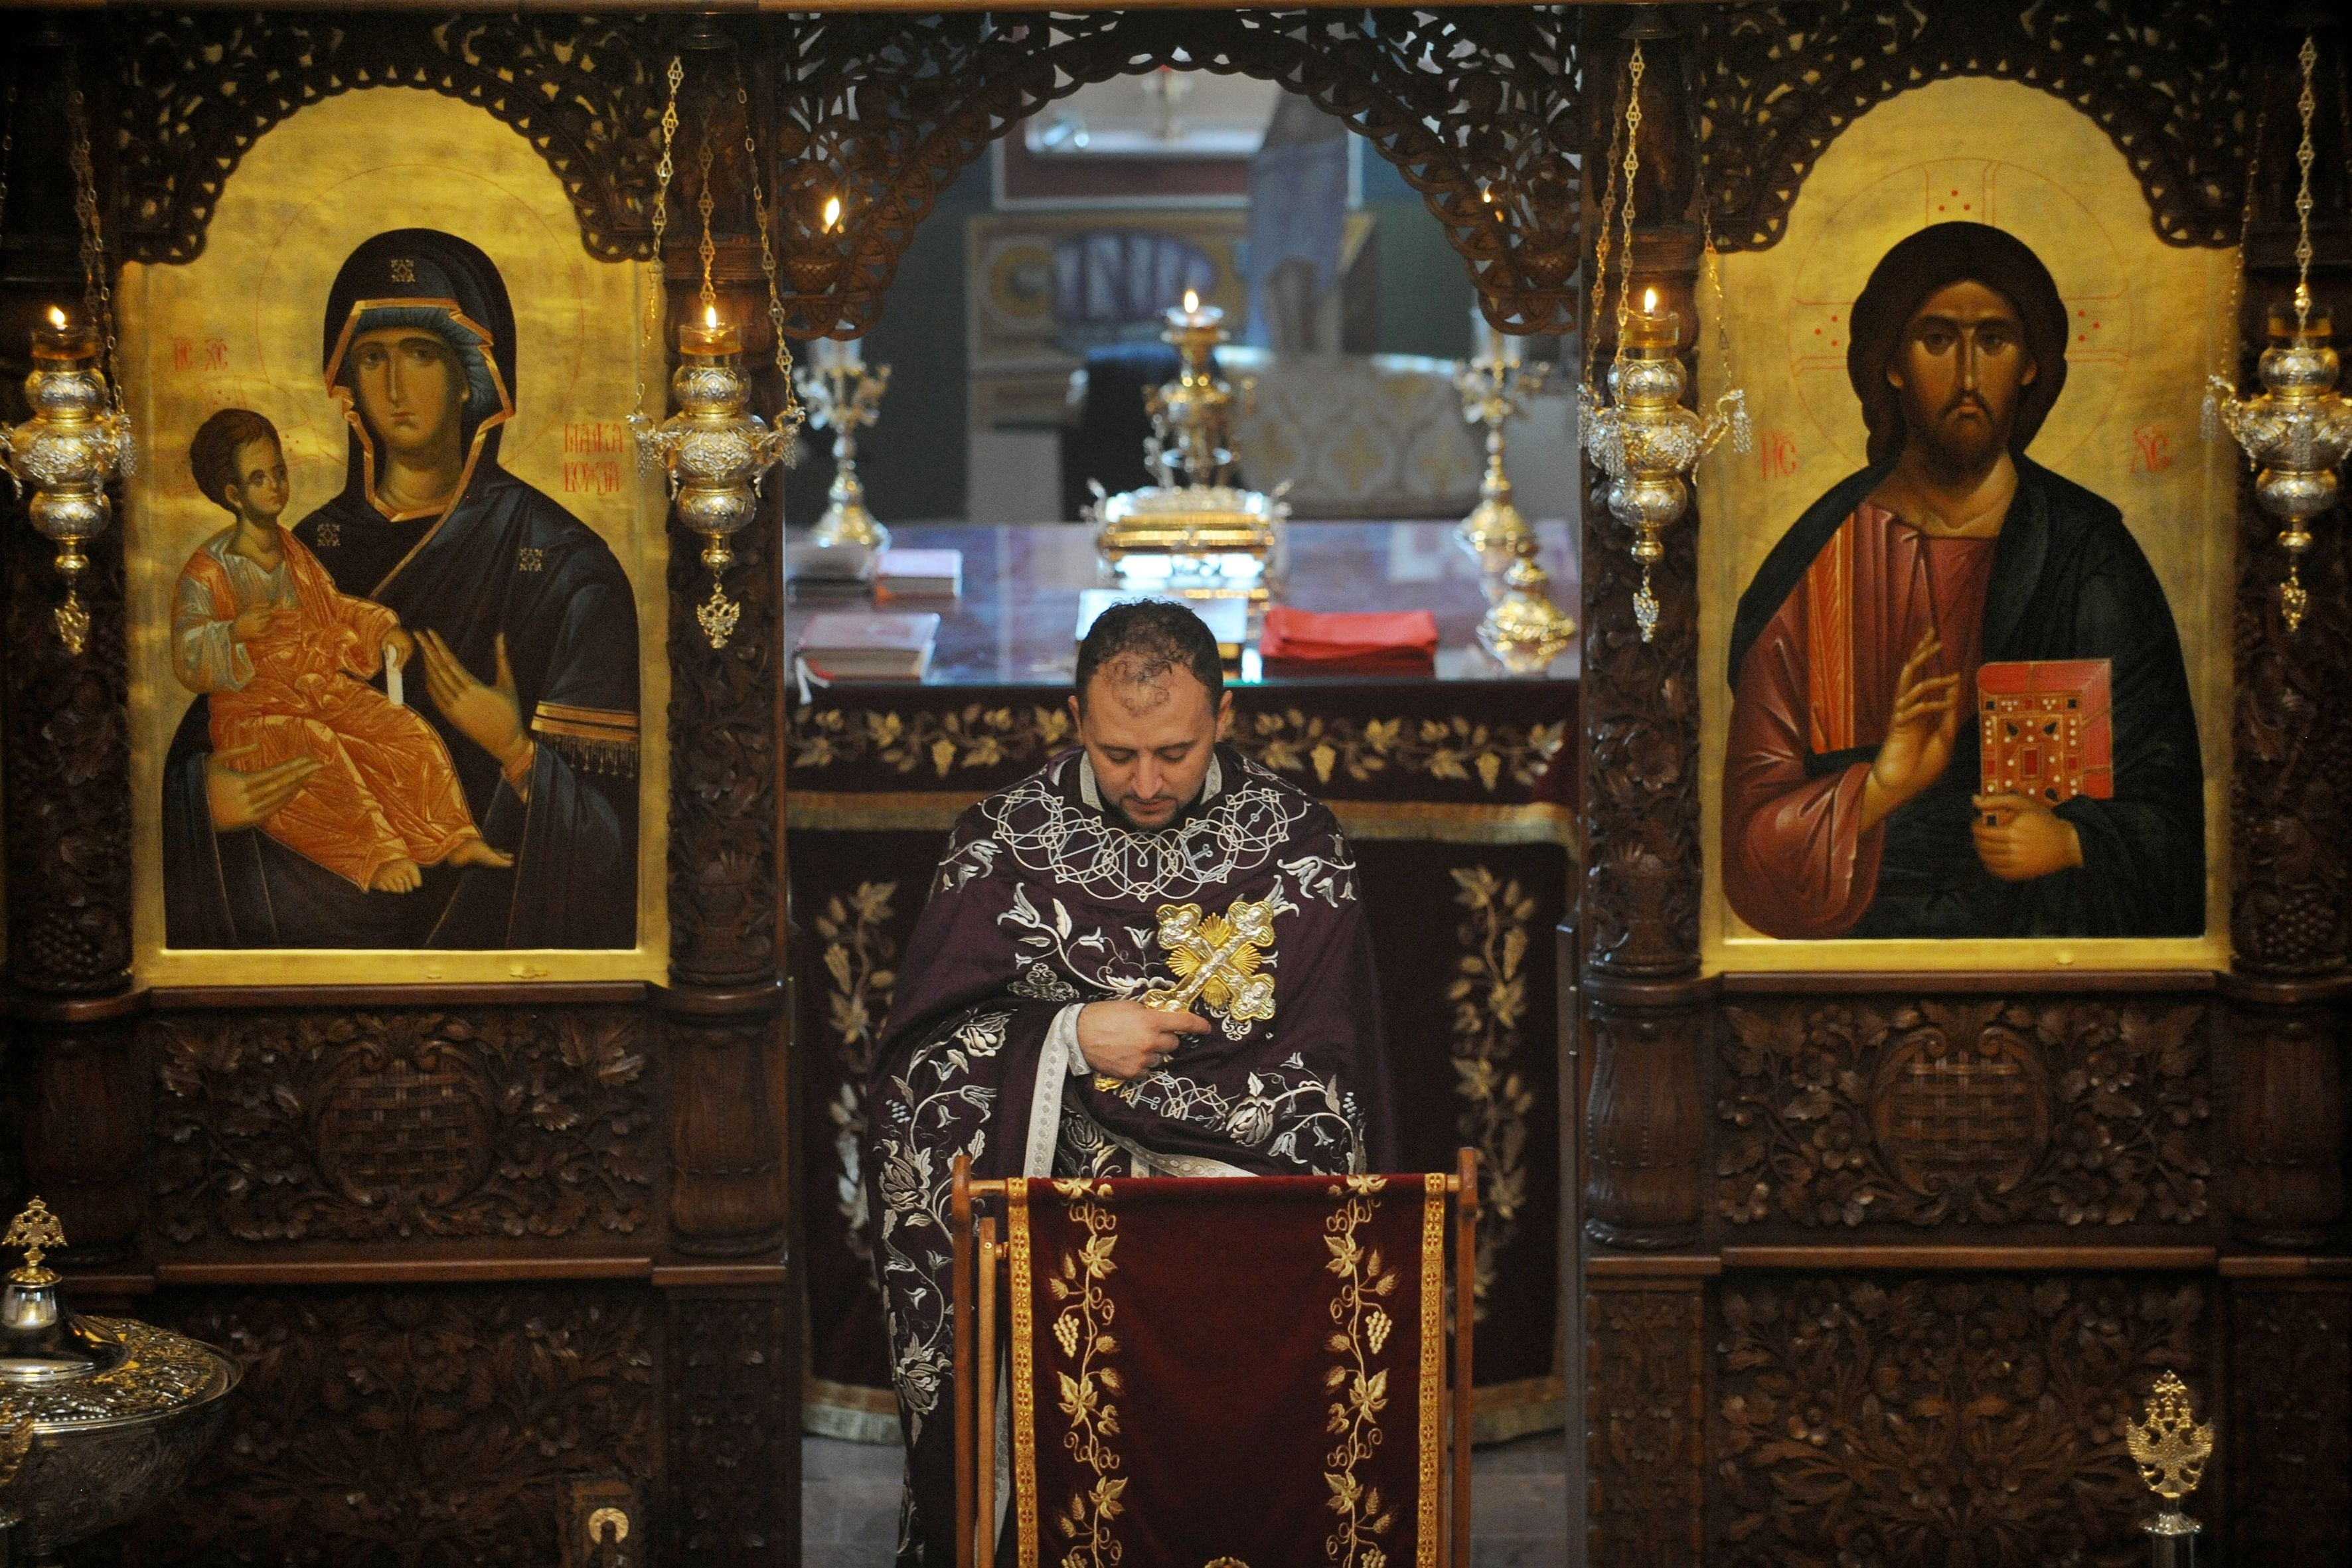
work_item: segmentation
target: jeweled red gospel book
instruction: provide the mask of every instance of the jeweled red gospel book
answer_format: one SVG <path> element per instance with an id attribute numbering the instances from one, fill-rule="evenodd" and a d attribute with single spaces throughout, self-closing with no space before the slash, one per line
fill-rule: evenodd
<path id="1" fill-rule="evenodd" d="M 2053 805 L 2076 797 L 2112 798 L 2113 780 L 2109 660 L 1990 661 L 1978 671 L 1983 794 L 2032 795 Z"/>

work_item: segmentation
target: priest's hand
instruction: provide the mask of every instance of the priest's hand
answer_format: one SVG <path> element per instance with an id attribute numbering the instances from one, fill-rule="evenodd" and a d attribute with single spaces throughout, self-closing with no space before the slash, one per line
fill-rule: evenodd
<path id="1" fill-rule="evenodd" d="M 532 744 L 522 722 L 515 681 L 502 633 L 495 642 L 495 684 L 485 684 L 470 672 L 436 632 L 422 629 L 414 634 L 417 650 L 423 657 L 428 695 L 451 725 L 497 760 L 510 777 L 530 755 Z"/>
<path id="2" fill-rule="evenodd" d="M 1995 877 L 2011 881 L 2027 881 L 2084 863 L 2079 835 L 2073 825 L 2057 816 L 2045 803 L 2031 796 L 2011 794 L 1972 796 L 1972 803 L 1979 814 L 1972 830 L 1976 848 L 1986 868 Z"/>
<path id="3" fill-rule="evenodd" d="M 1163 1012 L 1134 1000 L 1118 999 L 1090 1003 L 1081 1009 L 1077 1021 L 1078 1045 L 1088 1067 L 1097 1072 L 1123 1080 L 1135 1079 L 1165 1064 L 1188 1036 L 1207 1033 L 1212 1025 L 1192 1012 Z"/>
<path id="4" fill-rule="evenodd" d="M 1865 779 L 1860 810 L 1862 827 L 1865 832 L 1937 782 L 1951 759 L 1958 726 L 1958 673 L 1936 676 L 1926 674 L 1942 650 L 1939 638 L 1932 629 L 1923 635 L 1897 676 L 1895 697 L 1883 742 Z"/>
<path id="5" fill-rule="evenodd" d="M 249 755 L 258 749 L 256 743 L 212 752 L 205 758 L 205 787 L 209 816 L 215 832 L 234 832 L 256 826 L 296 798 L 322 764 L 312 757 L 301 756 L 247 773 L 231 766 L 229 759 Z"/>

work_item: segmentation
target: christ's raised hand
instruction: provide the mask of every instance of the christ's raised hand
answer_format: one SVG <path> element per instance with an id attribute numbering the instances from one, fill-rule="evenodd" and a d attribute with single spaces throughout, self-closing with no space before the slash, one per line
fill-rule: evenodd
<path id="1" fill-rule="evenodd" d="M 1951 757 L 1958 732 L 1959 674 L 1927 675 L 1941 652 L 1940 638 L 1932 628 L 1922 636 L 1898 674 L 1896 690 L 1885 737 L 1865 780 L 1861 806 L 1861 826 L 1866 831 L 1934 784 L 1941 776 Z"/>

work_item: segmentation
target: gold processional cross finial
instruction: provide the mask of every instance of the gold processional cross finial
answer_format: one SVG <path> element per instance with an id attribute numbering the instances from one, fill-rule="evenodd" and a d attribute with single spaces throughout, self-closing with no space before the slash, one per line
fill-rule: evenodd
<path id="1" fill-rule="evenodd" d="M 2155 1385 L 2147 1403 L 2144 1423 L 2124 1422 L 2128 1449 L 2147 1486 L 2168 1503 L 2176 1504 L 2199 1487 L 2206 1463 L 2214 1449 L 2214 1424 L 2196 1424 L 2186 1384 L 2169 1371 Z"/>
<path id="2" fill-rule="evenodd" d="M 1186 1011 L 1196 999 L 1227 1022 L 1229 1034 L 1276 1016 L 1275 977 L 1261 971 L 1265 957 L 1273 948 L 1276 906 L 1274 900 L 1234 900 L 1222 915 L 1209 915 L 1196 903 L 1161 905 L 1157 912 L 1157 935 L 1176 984 L 1150 988 L 1140 999 L 1147 1006 L 1168 1012 Z M 1097 1089 L 1132 1097 L 1139 1079 L 1126 1081 L 1097 1074 Z"/>
<path id="3" fill-rule="evenodd" d="M 37 1196 L 22 1213 L 16 1217 L 0 1241 L 0 1247 L 25 1247 L 24 1264 L 9 1276 L 16 1283 L 39 1286 L 56 1283 L 60 1277 L 42 1265 L 46 1251 L 62 1248 L 67 1245 L 60 1222 Z"/>

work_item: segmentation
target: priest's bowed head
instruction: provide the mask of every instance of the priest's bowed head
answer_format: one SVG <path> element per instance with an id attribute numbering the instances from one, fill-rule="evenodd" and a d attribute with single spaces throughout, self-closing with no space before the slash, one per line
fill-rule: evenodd
<path id="1" fill-rule="evenodd" d="M 959 1154 L 982 1177 L 1327 1174 L 1394 1168 L 1389 1085 L 1354 854 L 1328 808 L 1220 741 L 1232 711 L 1213 634 L 1181 605 L 1150 602 L 1112 607 L 1097 619 L 1079 652 L 1070 711 L 1080 744 L 959 817 L 908 949 L 870 1084 L 865 1166 L 909 1466 L 903 1563 L 952 1562 L 951 1324 L 945 1298 L 948 1186 Z"/>
<path id="2" fill-rule="evenodd" d="M 1735 698 L 1724 769 L 1722 868 L 1730 907 L 1755 930 L 1778 938 L 2194 936 L 2205 926 L 2204 795 L 2196 722 L 2179 637 L 2161 584 L 2116 506 L 2025 455 L 2065 386 L 2071 314 L 2042 261 L 2018 238 L 1979 223 L 1947 223 L 1911 235 L 1881 259 L 1852 310 L 1847 370 L 1868 430 L 1868 468 L 1841 481 L 1806 510 L 1769 552 L 1738 606 L 1728 668 Z M 2034 792 L 1984 783 L 1978 685 L 1981 667 L 2072 660 L 2105 681 L 2112 772 L 2095 790 Z"/>

